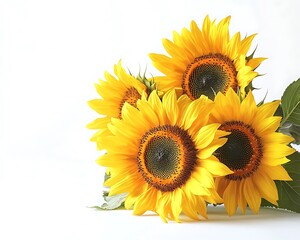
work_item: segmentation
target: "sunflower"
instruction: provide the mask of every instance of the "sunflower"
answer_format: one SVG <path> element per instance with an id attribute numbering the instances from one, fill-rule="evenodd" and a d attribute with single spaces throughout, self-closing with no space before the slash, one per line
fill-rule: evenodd
<path id="1" fill-rule="evenodd" d="M 88 102 L 89 106 L 94 110 L 102 116 L 93 121 L 87 125 L 88 128 L 93 129 L 99 130 L 92 136 L 91 141 L 97 142 L 99 148 L 100 148 L 98 139 L 105 135 L 109 135 L 110 131 L 108 130 L 107 125 L 111 120 L 112 117 L 121 118 L 121 112 L 123 107 L 126 102 L 135 107 L 138 99 L 140 99 L 143 92 L 147 91 L 146 85 L 141 82 L 147 80 L 144 78 L 139 76 L 138 79 L 127 73 L 122 66 L 120 60 L 119 63 L 114 66 L 114 72 L 116 77 L 105 71 L 105 77 L 106 81 L 102 80 L 99 80 L 99 84 L 95 84 L 96 89 L 101 98 L 102 99 L 95 99 Z"/>
<path id="2" fill-rule="evenodd" d="M 227 138 L 227 142 L 223 146 L 216 150 L 215 154 L 221 162 L 233 171 L 233 173 L 216 179 L 216 187 L 218 192 L 223 198 L 226 209 L 229 215 L 234 215 L 238 206 L 244 214 L 247 204 L 253 212 L 258 213 L 261 203 L 261 197 L 277 206 L 278 194 L 277 189 L 273 180 L 282 180 L 287 181 L 291 179 L 286 171 L 281 165 L 289 161 L 286 157 L 295 151 L 287 145 L 294 139 L 277 131 L 282 117 L 273 116 L 280 102 L 276 101 L 263 104 L 258 107 L 255 102 L 252 92 L 250 91 L 242 102 L 240 102 L 240 97 L 230 88 L 225 96 L 221 93 L 217 94 L 215 101 L 215 106 L 210 117 L 210 121 L 221 124 L 220 129 L 231 133 Z"/>
<path id="3" fill-rule="evenodd" d="M 232 38 L 230 38 L 228 26 L 229 26 L 230 17 L 226 17 L 217 24 L 207 16 L 204 21 L 201 31 L 193 20 L 190 25 L 190 30 L 183 28 L 181 35 L 174 31 L 173 36 L 173 42 L 167 39 L 163 39 L 163 45 L 170 56 L 153 53 L 149 54 L 154 66 L 166 76 L 157 77 L 156 80 L 158 86 L 163 92 L 175 88 L 180 89 L 192 99 L 196 99 L 203 94 L 213 99 L 218 91 L 224 93 L 231 87 L 237 92 L 239 90 L 244 97 L 245 89 L 258 74 L 254 69 L 260 65 L 264 58 L 245 57 L 248 52 L 255 34 L 242 39 L 238 31 Z"/>
<path id="4" fill-rule="evenodd" d="M 109 128 L 113 135 L 101 138 L 101 142 L 107 151 L 106 155 L 101 156 L 97 161 L 100 165 L 110 168 L 111 178 L 104 183 L 110 188 L 110 195 L 128 193 L 125 202 L 126 209 L 133 207 L 133 214 L 142 215 L 148 210 L 158 213 L 165 222 L 169 219 L 179 221 L 179 214 L 182 212 L 192 219 L 199 220 L 199 214 L 206 218 L 206 202 L 215 203 L 222 201 L 215 190 L 214 176 L 223 176 L 232 172 L 225 165 L 221 163 L 211 154 L 226 142 L 225 136 L 226 132 L 217 130 L 220 124 L 207 124 L 210 112 L 214 103 L 204 96 L 195 101 L 191 101 L 185 94 L 178 99 L 174 90 L 165 94 L 161 101 L 156 92 L 152 92 L 147 101 L 144 97 L 137 101 L 137 108 L 125 103 L 122 112 L 122 119 L 113 118 Z"/>

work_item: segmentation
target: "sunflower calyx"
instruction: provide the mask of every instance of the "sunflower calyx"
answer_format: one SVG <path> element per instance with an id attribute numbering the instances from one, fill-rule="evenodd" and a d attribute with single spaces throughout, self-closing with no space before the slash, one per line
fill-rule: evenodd
<path id="1" fill-rule="evenodd" d="M 135 78 L 141 82 L 141 83 L 145 85 L 147 89 L 147 94 L 149 95 L 153 90 L 157 91 L 156 82 L 155 84 L 154 77 L 153 77 L 150 79 L 146 78 L 145 73 L 142 75 L 139 73 Z"/>
<path id="2" fill-rule="evenodd" d="M 248 56 L 246 56 L 246 60 L 247 62 L 255 57 L 254 56 L 254 55 L 257 49 L 257 46 L 256 46 L 252 53 Z"/>

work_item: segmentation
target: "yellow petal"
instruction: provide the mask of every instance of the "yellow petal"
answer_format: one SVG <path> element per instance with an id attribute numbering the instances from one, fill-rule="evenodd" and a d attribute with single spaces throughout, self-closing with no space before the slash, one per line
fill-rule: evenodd
<path id="1" fill-rule="evenodd" d="M 227 166 L 219 162 L 215 161 L 212 161 L 207 159 L 205 160 L 201 160 L 200 162 L 200 166 L 206 169 L 215 176 L 224 176 L 233 173 Z"/>
<path id="2" fill-rule="evenodd" d="M 163 193 L 157 203 L 157 208 L 156 212 L 159 214 L 163 221 L 167 223 L 168 213 L 170 212 L 170 208 L 171 194 L 170 196 L 169 192 L 164 192 L 166 193 Z"/>
<path id="3" fill-rule="evenodd" d="M 219 139 L 213 142 L 213 144 L 212 144 L 206 148 L 205 149 L 201 149 L 197 156 L 201 159 L 205 159 L 210 157 L 218 148 L 222 146 L 226 143 L 227 139 L 223 138 L 222 138 L 220 139 Z"/>
<path id="4" fill-rule="evenodd" d="M 273 158 L 275 163 L 276 162 L 275 158 L 283 158 L 295 152 L 295 149 L 292 148 L 282 144 L 278 144 L 274 143 L 275 144 L 267 144 L 263 147 L 265 148 L 263 154 L 264 158 L 263 162 L 266 163 L 268 162 L 269 163 L 272 165 L 273 160 L 272 162 Z"/>
<path id="5" fill-rule="evenodd" d="M 248 124 L 252 124 L 252 122 L 257 111 L 256 103 L 254 99 L 254 97 L 251 91 L 247 94 L 247 96 L 246 97 L 241 104 L 241 108 L 240 115 L 241 116 L 244 123 Z"/>
<path id="6" fill-rule="evenodd" d="M 137 102 L 137 107 L 143 115 L 145 121 L 149 122 L 150 124 L 154 126 L 158 126 L 160 123 L 159 118 L 157 116 L 156 109 L 152 108 L 150 104 L 146 101 L 142 101 L 142 100 Z"/>
<path id="7" fill-rule="evenodd" d="M 172 90 L 165 94 L 162 101 L 164 109 L 166 110 L 166 113 L 170 122 L 171 125 L 176 125 L 179 114 L 179 111 L 177 103 L 177 99 L 176 95 L 175 90 Z"/>
<path id="8" fill-rule="evenodd" d="M 275 158 L 276 155 L 275 155 L 272 157 L 264 157 L 261 162 L 263 165 L 272 166 L 277 166 L 283 164 L 284 164 L 290 161 L 290 160 L 285 157 L 277 158 Z"/>
<path id="9" fill-rule="evenodd" d="M 157 190 L 153 188 L 150 188 L 138 197 L 134 205 L 134 209 L 133 213 L 136 215 L 141 215 L 145 213 L 145 212 L 149 210 L 154 211 L 155 207 L 156 207 L 157 191 Z"/>
<path id="10" fill-rule="evenodd" d="M 111 186 L 109 192 L 109 196 L 112 196 L 117 194 L 126 193 L 130 192 L 132 188 L 134 188 L 136 183 L 135 179 L 137 178 L 133 177 L 130 176 L 120 180 L 119 182 Z"/>
<path id="11" fill-rule="evenodd" d="M 286 181 L 290 181 L 292 180 L 291 178 L 285 169 L 285 168 L 280 165 L 276 166 L 266 166 L 262 165 L 261 167 L 261 171 L 262 171 L 270 177 L 271 179 L 276 180 Z"/>
<path id="12" fill-rule="evenodd" d="M 210 124 L 205 126 L 201 128 L 196 137 L 196 140 L 195 138 L 197 148 L 202 149 L 208 146 L 213 140 L 215 136 L 215 134 L 220 125 L 221 124 L 216 123 L 214 124 Z"/>
<path id="13" fill-rule="evenodd" d="M 97 129 L 106 128 L 107 124 L 110 122 L 110 118 L 106 118 L 107 117 L 103 118 L 98 118 L 91 122 L 87 125 L 87 128 L 92 129 Z"/>
<path id="14" fill-rule="evenodd" d="M 179 216 L 182 211 L 182 190 L 179 188 L 175 190 L 172 195 L 172 201 L 171 205 L 172 211 L 173 216 L 176 222 L 180 222 L 179 220 Z"/>
<path id="15" fill-rule="evenodd" d="M 268 58 L 254 58 L 250 59 L 247 63 L 247 66 L 249 66 L 253 69 L 256 69 L 263 61 L 267 59 Z"/>
<path id="16" fill-rule="evenodd" d="M 160 99 L 158 95 L 157 95 L 154 90 L 149 96 L 149 98 L 148 100 L 150 104 L 155 111 L 157 115 L 159 122 L 160 125 L 163 125 L 166 121 L 166 115 L 163 109 L 163 107 Z"/>
<path id="17" fill-rule="evenodd" d="M 214 188 L 215 186 L 214 181 L 212 175 L 205 169 L 207 168 L 199 167 L 195 167 L 194 173 L 192 174 L 191 178 L 193 178 L 200 184 L 199 186 L 210 188 Z"/>
<path id="18" fill-rule="evenodd" d="M 241 46 L 240 53 L 246 55 L 249 50 L 250 47 L 253 40 L 256 35 L 257 34 L 252 34 L 241 41 Z"/>
<path id="19" fill-rule="evenodd" d="M 290 143 L 294 140 L 294 138 L 285 134 L 277 132 L 273 132 L 264 136 L 262 140 L 263 140 L 264 143 L 275 143 L 284 144 L 286 145 Z"/>
<path id="20" fill-rule="evenodd" d="M 280 101 L 272 101 L 274 102 L 266 103 L 264 104 L 259 107 L 257 112 L 256 117 L 255 124 L 256 122 L 258 123 L 262 121 L 262 120 L 266 118 L 271 117 L 273 116 L 280 103 Z"/>
<path id="21" fill-rule="evenodd" d="M 274 132 L 278 129 L 279 125 L 280 125 L 281 117 L 269 117 L 263 120 L 263 121 L 256 125 L 255 129 L 257 133 L 257 134 L 261 136 L 269 133 Z"/>
<path id="22" fill-rule="evenodd" d="M 261 203 L 261 197 L 259 192 L 256 188 L 251 178 L 249 178 L 245 180 L 244 185 L 244 195 L 247 202 L 250 208 L 254 213 L 258 213 Z"/>
<path id="23" fill-rule="evenodd" d="M 260 171 L 256 171 L 253 177 L 253 180 L 256 186 L 260 193 L 260 195 L 268 201 L 275 205 L 277 205 L 278 195 L 277 188 L 273 180 L 267 175 Z"/>
<path id="24" fill-rule="evenodd" d="M 244 183 L 245 179 L 242 179 L 239 184 L 238 187 L 238 205 L 244 215 L 246 212 L 247 203 L 245 198 L 244 195 L 243 191 L 244 187 Z"/>
<path id="25" fill-rule="evenodd" d="M 237 190 L 238 186 L 238 182 L 230 181 L 227 187 L 224 192 L 223 197 L 224 201 L 224 205 L 228 214 L 229 215 L 231 216 L 235 214 L 237 207 L 238 192 Z"/>
<path id="26" fill-rule="evenodd" d="M 187 183 L 187 188 L 190 189 L 190 190 L 193 194 L 202 196 L 205 195 L 210 195 L 210 191 L 206 188 L 202 187 L 201 185 L 195 178 L 191 177 L 190 178 L 187 182 L 186 185 Z"/>
<path id="27" fill-rule="evenodd" d="M 184 214 L 191 218 L 191 219 L 198 220 L 200 219 L 196 211 L 195 210 L 195 204 L 192 204 L 197 200 L 193 200 L 194 196 L 191 196 L 193 195 L 188 196 L 184 193 L 182 197 L 182 210 Z"/>

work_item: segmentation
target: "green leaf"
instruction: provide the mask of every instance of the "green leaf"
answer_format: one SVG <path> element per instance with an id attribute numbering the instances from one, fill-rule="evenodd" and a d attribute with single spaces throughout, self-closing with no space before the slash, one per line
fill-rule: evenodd
<path id="1" fill-rule="evenodd" d="M 103 195 L 104 200 L 105 202 L 100 206 L 96 206 L 90 207 L 99 210 L 111 210 L 120 209 L 124 209 L 124 205 L 125 199 L 127 195 L 127 193 L 117 194 L 119 195 L 108 196 L 108 192 L 104 192 Z"/>
<path id="2" fill-rule="evenodd" d="M 279 128 L 279 132 L 283 133 L 290 136 L 294 138 L 293 144 L 300 144 L 300 125 L 294 124 L 290 122 L 286 122 Z"/>
<path id="3" fill-rule="evenodd" d="M 281 123 L 282 126 L 287 121 L 295 124 L 300 125 L 300 79 L 296 80 L 298 81 L 295 81 L 288 86 L 284 92 L 284 93 L 281 99 L 282 101 L 283 119 Z"/>
<path id="4" fill-rule="evenodd" d="M 276 181 L 275 180 L 278 191 L 279 198 L 278 203 L 278 208 L 285 209 L 299 213 L 300 213 L 300 154 L 299 152 L 295 152 L 295 153 L 289 156 L 290 162 L 287 163 L 283 165 L 289 174 L 293 181 Z M 277 207 L 263 199 L 262 204 L 262 206 Z"/>

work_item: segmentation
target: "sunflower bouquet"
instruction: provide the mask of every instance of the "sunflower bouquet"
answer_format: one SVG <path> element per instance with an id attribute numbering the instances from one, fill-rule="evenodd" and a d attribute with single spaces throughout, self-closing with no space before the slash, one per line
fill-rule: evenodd
<path id="1" fill-rule="evenodd" d="M 255 34 L 242 38 L 238 31 L 231 37 L 229 33 L 230 16 L 217 23 L 207 16 L 204 20 L 201 30 L 193 20 L 189 29 L 183 28 L 181 34 L 174 31 L 173 40 L 164 39 L 163 44 L 168 55 L 153 53 L 149 54 L 153 64 L 163 75 L 149 78 L 140 74 L 136 76 L 125 70 L 120 62 L 114 66 L 114 75 L 105 71 L 105 79 L 94 85 L 101 98 L 89 101 L 89 106 L 98 113 L 99 117 L 89 124 L 88 128 L 97 130 L 90 140 L 95 142 L 98 149 L 105 151 L 96 162 L 106 168 L 104 202 L 98 209 L 115 209 L 121 206 L 133 210 L 134 214 L 141 215 L 148 211 L 156 212 L 164 221 L 173 220 L 179 222 L 181 213 L 194 220 L 207 218 L 207 204 L 223 204 L 229 215 L 234 215 L 238 207 L 245 215 L 247 206 L 256 214 L 262 206 L 270 206 L 300 212 L 300 154 L 292 147 L 291 143 L 298 144 L 300 139 L 300 80 L 294 82 L 286 88 L 281 100 L 269 102 L 256 102 L 253 95 L 252 80 L 260 75 L 256 70 L 265 59 L 248 53 Z"/>

